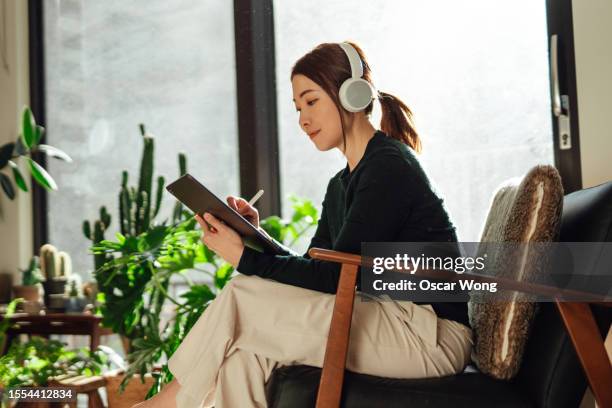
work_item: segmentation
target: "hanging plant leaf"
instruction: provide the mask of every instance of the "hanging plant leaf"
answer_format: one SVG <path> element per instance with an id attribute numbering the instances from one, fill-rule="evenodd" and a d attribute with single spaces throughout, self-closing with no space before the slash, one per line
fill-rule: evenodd
<path id="1" fill-rule="evenodd" d="M 11 158 L 16 144 L 11 142 L 4 145 L 0 147 L 0 169 L 4 168 L 7 164 Z"/>
<path id="2" fill-rule="evenodd" d="M 34 120 L 33 115 L 29 107 L 26 107 L 23 112 L 22 119 L 22 137 L 24 144 L 28 149 L 31 148 L 34 143 L 35 139 L 35 124 Z"/>
<path id="3" fill-rule="evenodd" d="M 61 160 L 71 163 L 72 161 L 71 157 L 68 154 L 61 150 L 55 147 L 49 145 L 43 144 L 42 144 L 38 146 L 38 150 L 42 151 L 43 152 L 48 156 L 54 157 Z"/>
<path id="4" fill-rule="evenodd" d="M 53 179 L 44 168 L 30 158 L 27 158 L 29 164 L 32 175 L 37 182 L 41 185 L 48 190 L 57 190 L 57 185 Z"/>
<path id="5" fill-rule="evenodd" d="M 37 125 L 36 125 L 34 133 L 34 145 L 35 145 L 39 144 L 41 140 L 45 130 L 43 126 Z"/>
<path id="6" fill-rule="evenodd" d="M 15 196 L 15 191 L 11 181 L 9 177 L 3 173 L 0 173 L 0 182 L 4 191 L 9 198 L 9 199 L 13 200 Z"/>
<path id="7" fill-rule="evenodd" d="M 9 161 L 9 165 L 11 166 L 13 172 L 13 176 L 16 184 L 22 191 L 27 192 L 28 192 L 28 189 L 25 180 L 22 175 L 16 163 L 12 161 Z"/>

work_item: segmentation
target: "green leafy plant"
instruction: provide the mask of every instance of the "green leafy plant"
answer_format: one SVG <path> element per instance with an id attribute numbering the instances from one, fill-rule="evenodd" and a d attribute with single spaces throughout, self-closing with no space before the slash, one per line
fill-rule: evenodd
<path id="1" fill-rule="evenodd" d="M 11 301 L 8 305 L 4 314 L 3 318 L 0 322 L 0 350 L 4 350 L 4 343 L 7 338 L 6 334 L 7 330 L 11 327 L 11 323 L 10 318 L 15 312 L 16 308 L 19 303 L 23 302 L 24 298 L 16 298 Z"/>
<path id="2" fill-rule="evenodd" d="M 139 127 L 143 142 L 143 148 L 140 166 L 138 186 L 134 187 L 128 185 L 129 175 L 127 171 L 122 171 L 122 180 L 118 198 L 119 220 L 121 234 L 126 237 L 135 236 L 149 229 L 154 223 L 155 218 L 159 212 L 164 189 L 165 180 L 163 176 L 159 176 L 156 181 L 157 189 L 154 196 L 153 191 L 154 157 L 155 143 L 154 137 L 146 132 L 145 125 L 140 123 Z M 100 209 L 100 218 L 91 224 L 88 220 L 83 221 L 83 234 L 95 245 L 104 240 L 106 230 L 110 227 L 111 217 L 104 205 Z M 101 266 L 112 260 L 112 256 L 104 253 L 96 253 L 94 257 L 94 270 L 99 270 Z M 186 174 L 187 170 L 186 157 L 183 153 L 179 153 L 178 158 L 180 176 Z M 183 208 L 178 202 L 173 211 L 172 220 L 174 224 L 181 219 Z"/>
<path id="3" fill-rule="evenodd" d="M 21 270 L 22 274 L 22 286 L 32 286 L 42 282 L 43 280 L 43 276 L 40 268 L 40 264 L 38 256 L 33 256 L 29 264 L 27 269 Z"/>
<path id="4" fill-rule="evenodd" d="M 64 374 L 73 375 L 99 375 L 105 367 L 111 367 L 106 354 L 99 350 L 91 351 L 86 347 L 78 349 L 65 349 L 66 344 L 55 340 L 49 340 L 33 335 L 30 340 L 24 343 L 15 340 L 11 345 L 8 352 L 0 358 L 0 387 L 6 388 L 26 386 L 46 386 L 50 378 Z"/>
<path id="5" fill-rule="evenodd" d="M 9 199 L 13 200 L 16 194 L 15 185 L 24 192 L 28 192 L 27 184 L 18 164 L 18 160 L 22 159 L 27 163 L 27 167 L 33 178 L 38 184 L 48 190 L 57 190 L 57 184 L 51 176 L 40 164 L 33 160 L 32 155 L 38 152 L 44 153 L 48 157 L 53 157 L 66 162 L 72 162 L 70 156 L 58 148 L 48 145 L 40 143 L 45 131 L 43 127 L 37 124 L 30 108 L 25 106 L 22 114 L 21 131 L 15 142 L 10 142 L 0 146 L 0 183 L 5 194 Z M 12 178 L 2 171 L 9 167 L 13 177 Z"/>

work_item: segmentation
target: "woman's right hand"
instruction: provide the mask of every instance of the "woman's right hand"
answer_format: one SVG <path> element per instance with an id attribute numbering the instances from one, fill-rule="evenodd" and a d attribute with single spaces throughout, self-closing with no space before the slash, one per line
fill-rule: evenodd
<path id="1" fill-rule="evenodd" d="M 244 199 L 240 197 L 228 196 L 227 201 L 228 205 L 236 211 L 246 219 L 257 228 L 259 228 L 259 214 L 257 209 L 251 205 Z"/>

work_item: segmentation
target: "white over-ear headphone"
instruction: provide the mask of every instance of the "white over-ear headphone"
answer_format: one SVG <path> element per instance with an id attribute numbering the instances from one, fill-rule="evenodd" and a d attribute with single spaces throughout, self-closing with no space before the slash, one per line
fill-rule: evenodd
<path id="1" fill-rule="evenodd" d="M 348 112 L 358 112 L 364 110 L 375 98 L 375 91 L 372 85 L 367 81 L 362 78 L 363 74 L 363 65 L 358 53 L 351 44 L 344 42 L 337 44 L 343 49 L 347 56 L 351 67 L 351 77 L 343 82 L 339 90 L 339 98 L 342 105 Z"/>

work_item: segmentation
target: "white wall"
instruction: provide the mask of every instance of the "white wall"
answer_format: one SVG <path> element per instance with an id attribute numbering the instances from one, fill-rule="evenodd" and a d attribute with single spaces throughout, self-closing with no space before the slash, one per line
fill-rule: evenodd
<path id="1" fill-rule="evenodd" d="M 4 1 L 4 8 L 0 3 L 0 144 L 15 140 L 18 134 L 20 114 L 23 106 L 29 103 L 28 27 L 27 22 L 27 1 L 17 0 Z M 32 254 L 32 226 L 31 193 L 18 192 L 15 201 L 11 201 L 0 191 L 0 273 L 11 273 L 16 274 L 19 268 L 24 268 Z M 3 171 L 12 178 L 12 174 L 8 168 Z M 4 32 L 7 38 L 1 38 Z"/>
<path id="2" fill-rule="evenodd" d="M 572 6 L 577 82 L 580 141 L 583 187 L 589 187 L 612 180 L 612 117 L 609 112 L 612 111 L 612 46 L 610 42 L 612 38 L 612 0 L 572 0 Z"/>

